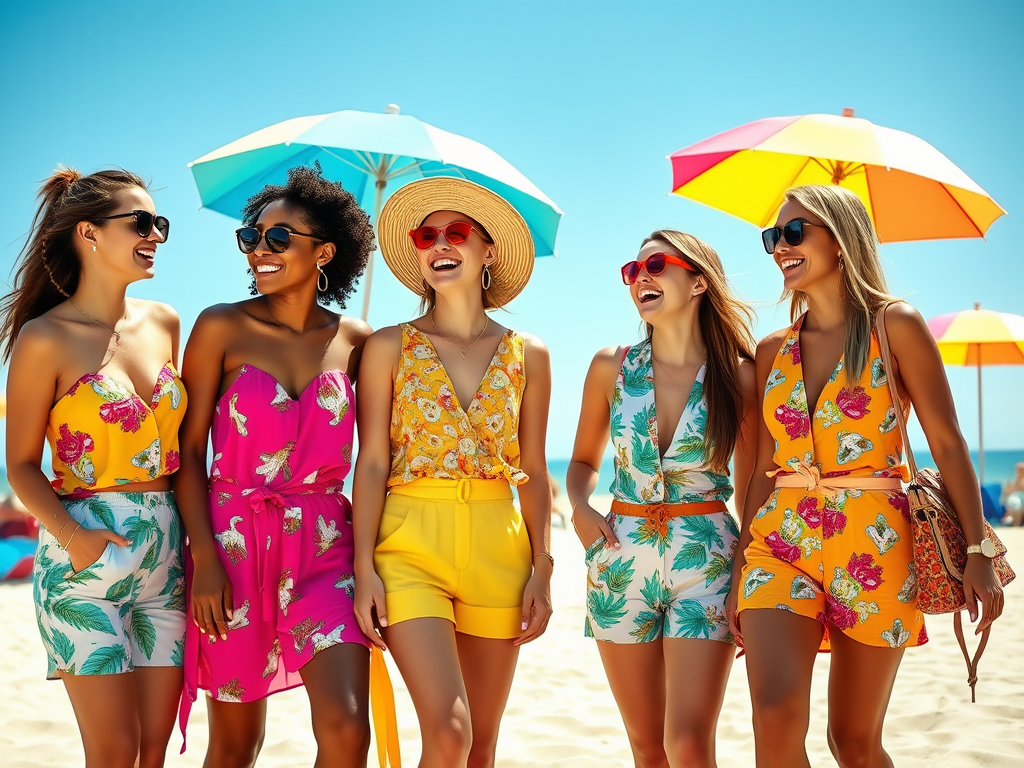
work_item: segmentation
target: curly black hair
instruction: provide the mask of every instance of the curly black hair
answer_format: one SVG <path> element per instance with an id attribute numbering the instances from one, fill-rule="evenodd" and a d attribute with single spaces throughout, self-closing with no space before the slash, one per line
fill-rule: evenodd
<path id="1" fill-rule="evenodd" d="M 325 304 L 333 301 L 343 308 L 354 289 L 356 282 L 365 270 L 372 252 L 376 247 L 374 234 L 368 214 L 362 210 L 354 196 L 337 183 L 324 179 L 318 160 L 312 167 L 302 166 L 289 169 L 286 185 L 267 185 L 248 200 L 242 212 L 244 226 L 253 226 L 269 203 L 282 200 L 302 210 L 311 232 L 326 242 L 334 243 L 337 250 L 333 259 L 322 267 L 329 283 L 326 291 L 318 291 L 318 300 Z M 258 295 L 254 277 L 250 285 L 251 295 Z"/>

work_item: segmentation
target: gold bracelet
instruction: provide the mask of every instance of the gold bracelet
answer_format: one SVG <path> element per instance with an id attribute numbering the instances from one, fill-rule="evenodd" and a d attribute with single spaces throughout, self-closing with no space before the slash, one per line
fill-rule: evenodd
<path id="1" fill-rule="evenodd" d="M 77 532 L 81 529 L 82 525 L 83 524 L 79 523 L 75 530 L 72 533 L 68 540 L 67 544 L 63 545 L 61 548 L 67 551 L 67 549 L 70 545 Z M 57 545 L 60 545 L 59 540 Z"/>
<path id="2" fill-rule="evenodd" d="M 534 564 L 538 557 L 543 557 L 547 558 L 550 562 L 553 569 L 555 561 L 553 557 L 550 553 L 546 551 L 536 553 L 533 557 Z"/>
<path id="3" fill-rule="evenodd" d="M 57 541 L 59 547 L 59 538 L 63 531 L 66 526 L 71 519 L 69 517 L 69 521 L 66 521 L 61 527 L 58 532 L 54 537 Z"/>

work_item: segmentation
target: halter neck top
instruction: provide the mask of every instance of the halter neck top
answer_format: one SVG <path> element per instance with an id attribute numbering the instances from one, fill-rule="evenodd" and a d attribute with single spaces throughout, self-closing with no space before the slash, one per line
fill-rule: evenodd
<path id="1" fill-rule="evenodd" d="M 529 479 L 520 468 L 520 449 L 518 435 L 520 407 L 525 387 L 525 339 L 513 330 L 507 331 L 499 343 L 475 395 L 465 408 L 460 403 L 447 373 L 429 339 L 412 324 L 402 324 L 402 352 L 394 386 L 391 432 L 391 469 L 388 488 L 425 477 L 444 479 L 504 479 L 516 487 Z"/>
<path id="2" fill-rule="evenodd" d="M 672 441 L 662 459 L 659 450 L 651 345 L 646 342 L 629 348 L 623 358 L 615 385 L 610 415 L 610 431 L 615 454 L 614 460 L 615 474 L 609 490 L 620 501 L 637 504 L 727 501 L 734 493 L 729 476 L 711 471 L 706 465 L 704 435 L 707 419 L 707 407 L 704 391 L 705 364 L 699 370 L 674 433 Z"/>
<path id="3" fill-rule="evenodd" d="M 50 485 L 61 496 L 78 495 L 85 491 L 153 480 L 174 473 L 179 468 L 178 431 L 186 409 L 187 398 L 181 379 L 169 361 L 160 371 L 149 403 L 119 380 L 102 373 L 85 373 L 51 409 L 46 433 L 51 451 L 54 479 Z"/>

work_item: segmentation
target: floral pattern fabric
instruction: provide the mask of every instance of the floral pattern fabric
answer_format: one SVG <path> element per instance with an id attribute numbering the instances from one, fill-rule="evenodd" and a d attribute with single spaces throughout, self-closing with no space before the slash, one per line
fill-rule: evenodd
<path id="1" fill-rule="evenodd" d="M 773 607 L 817 619 L 826 629 L 820 650 L 829 650 L 828 628 L 834 627 L 863 644 L 886 647 L 916 646 L 928 641 L 922 613 L 916 607 L 917 581 L 913 561 L 913 540 L 908 499 L 902 491 L 823 490 L 819 488 L 776 488 L 752 520 L 752 542 L 747 550 L 738 610 Z M 803 317 L 789 331 L 776 357 L 764 392 L 763 415 L 776 443 L 775 462 L 781 472 L 796 472 L 808 477 L 820 476 L 825 486 L 829 477 L 910 477 L 903 463 L 902 443 L 876 337 L 872 335 L 868 364 L 857 382 L 847 381 L 842 357 L 813 406 L 807 403 L 803 378 L 799 334 Z"/>
<path id="2" fill-rule="evenodd" d="M 131 541 L 125 548 L 109 543 L 96 562 L 76 573 L 68 555 L 43 527 L 33 569 L 33 594 L 38 626 L 48 658 L 47 679 L 57 679 L 62 675 L 101 675 L 128 672 L 139 666 L 179 666 L 183 665 L 185 622 L 185 575 L 182 557 L 182 526 L 172 493 L 103 492 L 63 502 L 70 516 L 85 528 L 106 529 L 119 534 Z"/>
<path id="3" fill-rule="evenodd" d="M 293 400 L 273 375 L 246 364 L 216 404 L 212 428 L 213 459 L 210 471 L 210 518 L 219 558 L 232 586 L 234 609 L 225 640 L 209 641 L 191 621 L 187 629 L 184 691 L 179 718 L 183 731 L 199 687 L 219 701 L 250 702 L 302 684 L 300 668 L 318 653 L 340 643 L 370 644 L 356 623 L 353 611 L 354 586 L 351 505 L 342 490 L 351 465 L 355 418 L 354 393 L 345 373 L 334 370 L 321 373 Z"/>
<path id="4" fill-rule="evenodd" d="M 464 409 L 430 340 L 412 324 L 402 324 L 402 352 L 395 383 L 391 428 L 392 463 L 388 486 L 401 485 L 420 478 L 457 479 L 467 478 L 504 479 L 514 486 L 527 482 L 528 476 L 519 468 L 520 452 L 518 433 L 520 408 L 526 381 L 524 367 L 525 347 L 523 337 L 509 329 L 501 339 L 477 391 L 468 407 Z"/>
<path id="5" fill-rule="evenodd" d="M 664 514 L 645 517 L 608 514 L 621 548 L 610 550 L 602 536 L 585 553 L 588 567 L 586 636 L 621 644 L 649 642 L 661 638 L 699 638 L 731 642 L 724 605 L 731 586 L 733 558 L 739 531 L 731 513 L 725 512 L 669 518 Z M 615 455 L 615 476 L 610 490 L 618 500 L 635 504 L 725 502 L 733 493 L 728 475 L 716 474 L 705 466 L 704 433 L 708 417 L 703 388 L 706 365 L 700 368 L 664 459 L 660 457 L 650 343 L 644 343 L 626 350 L 616 382 L 610 413 L 610 429 Z"/>
<path id="6" fill-rule="evenodd" d="M 76 496 L 90 490 L 148 481 L 176 472 L 180 464 L 177 433 L 185 412 L 187 398 L 181 380 L 169 362 L 160 371 L 151 397 L 148 403 L 123 383 L 103 373 L 92 373 L 82 376 L 51 409 L 47 429 L 47 436 L 53 458 L 53 489 L 62 496 Z"/>

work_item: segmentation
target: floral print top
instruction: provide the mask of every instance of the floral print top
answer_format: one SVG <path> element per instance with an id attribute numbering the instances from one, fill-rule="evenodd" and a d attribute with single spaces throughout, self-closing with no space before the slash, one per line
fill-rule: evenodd
<path id="1" fill-rule="evenodd" d="M 609 490 L 620 501 L 636 504 L 687 503 L 728 500 L 734 492 L 728 474 L 718 474 L 705 467 L 706 455 L 704 444 L 707 410 L 703 384 L 706 371 L 706 364 L 699 370 L 665 456 L 661 459 L 659 452 L 651 345 L 645 342 L 627 349 L 615 385 L 610 414 L 610 429 L 614 452 L 615 475 Z"/>
<path id="2" fill-rule="evenodd" d="M 94 489 L 106 489 L 131 483 L 146 482 L 174 472 L 179 468 L 178 431 L 188 402 L 183 383 L 170 361 L 160 371 L 152 394 L 148 403 L 123 383 L 103 373 L 89 373 L 81 377 L 51 409 L 46 433 L 52 456 L 52 467 L 55 478 L 50 484 L 61 496 L 77 496 Z"/>
<path id="3" fill-rule="evenodd" d="M 391 427 L 391 471 L 387 486 L 397 486 L 420 478 L 459 479 L 505 479 L 516 487 L 529 479 L 519 467 L 520 457 L 518 431 L 521 402 L 526 383 L 524 365 L 525 346 L 523 337 L 510 329 L 501 339 L 476 393 L 466 409 L 460 403 L 446 371 L 429 339 L 412 324 L 402 324 L 402 353 L 395 382 Z"/>

